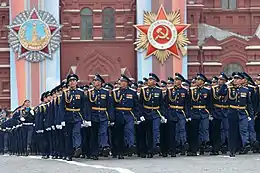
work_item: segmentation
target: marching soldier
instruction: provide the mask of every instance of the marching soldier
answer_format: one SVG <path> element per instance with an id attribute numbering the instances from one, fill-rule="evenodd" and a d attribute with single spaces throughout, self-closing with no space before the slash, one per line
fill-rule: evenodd
<path id="1" fill-rule="evenodd" d="M 110 148 L 108 142 L 108 132 L 107 134 L 108 127 L 110 123 L 113 123 L 114 119 L 113 112 L 111 104 L 112 101 L 108 90 L 103 88 L 102 86 L 105 82 L 103 78 L 98 74 L 96 74 L 93 80 L 93 84 L 94 88 L 89 90 L 88 95 L 89 109 L 88 109 L 91 120 L 91 146 L 92 156 L 94 160 L 98 160 L 99 145 L 101 148 L 103 156 L 107 157 L 110 151 Z"/>
<path id="2" fill-rule="evenodd" d="M 197 152 L 200 144 L 202 155 L 204 150 L 208 147 L 209 137 L 209 130 L 208 132 L 209 124 L 209 116 L 211 116 L 211 93 L 210 89 L 206 88 L 204 84 L 207 79 L 203 74 L 198 74 L 196 78 L 197 82 L 196 87 L 191 87 L 190 95 L 191 95 L 190 111 L 192 131 L 191 142 L 191 152 L 187 154 L 190 156 L 197 156 Z"/>
<path id="3" fill-rule="evenodd" d="M 228 78 L 225 74 L 226 73 L 221 73 L 219 77 L 218 78 L 218 85 L 216 85 L 212 86 L 212 97 L 213 107 L 212 114 L 213 118 L 212 123 L 212 140 L 213 150 L 211 151 L 211 155 L 218 155 L 219 153 L 220 147 L 222 143 L 223 147 L 221 148 L 224 148 L 225 142 L 227 140 L 228 136 L 228 124 L 227 120 L 228 110 L 229 107 L 227 101 L 228 94 L 219 96 L 221 95 L 219 93 L 220 89 L 228 91 L 227 90 L 227 86 L 225 83 L 227 82 Z M 221 141 L 221 135 L 223 139 Z M 223 141 L 223 143 L 220 142 Z M 222 124 L 222 129 L 221 127 Z"/>
<path id="4" fill-rule="evenodd" d="M 228 142 L 230 154 L 230 157 L 235 157 L 235 153 L 238 148 L 238 144 L 237 141 L 239 141 L 239 136 L 241 136 L 241 140 L 243 149 L 243 153 L 247 153 L 249 151 L 250 147 L 249 143 L 248 126 L 248 118 L 250 115 L 251 117 L 253 112 L 249 89 L 242 86 L 241 85 L 242 81 L 241 80 L 245 77 L 240 73 L 235 71 L 232 75 L 234 80 L 233 81 L 233 86 L 229 86 L 228 89 L 228 101 L 230 109 L 229 110 L 228 117 L 229 129 Z M 225 96 L 225 89 L 224 88 L 218 93 L 222 96 Z M 238 131 L 239 128 L 239 133 Z"/>
<path id="5" fill-rule="evenodd" d="M 259 143 L 260 141 L 260 74 L 258 74 L 257 78 L 255 83 L 257 84 L 258 95 L 257 102 L 257 109 L 255 115 L 256 116 L 255 119 L 255 124 L 256 138 Z M 256 150 L 253 152 L 258 152 L 259 154 L 260 150 L 260 149 Z"/>
<path id="6" fill-rule="evenodd" d="M 75 74 L 70 74 L 67 76 L 67 80 L 69 87 L 69 88 L 63 92 L 61 100 L 59 107 L 61 116 L 61 124 L 65 124 L 65 144 L 66 158 L 67 162 L 72 160 L 73 152 L 73 148 L 75 148 L 74 157 L 78 157 L 80 156 L 82 151 L 81 148 L 81 141 L 82 143 L 81 134 L 81 124 L 82 124 L 86 125 L 86 121 L 87 117 L 85 99 L 84 91 L 78 88 L 77 87 L 78 76 Z"/>
<path id="7" fill-rule="evenodd" d="M 129 83 L 131 83 L 130 79 L 126 76 L 122 75 L 120 79 L 120 88 L 118 89 L 113 90 L 113 94 L 112 94 L 115 111 L 115 128 L 117 132 L 116 136 L 117 134 L 118 144 L 117 148 L 118 154 L 118 159 L 124 159 L 123 155 L 126 149 L 130 155 L 133 153 L 134 145 L 134 125 L 138 118 L 139 118 L 138 107 L 139 109 L 138 98 L 136 91 L 137 90 L 134 90 L 129 87 Z"/>
<path id="8" fill-rule="evenodd" d="M 255 112 L 257 112 L 258 106 L 258 91 L 257 86 L 252 79 L 246 72 L 242 72 L 242 74 L 244 77 L 242 84 L 245 87 L 247 87 L 250 93 L 250 97 L 252 104 L 253 111 L 254 111 L 251 117 L 249 117 L 248 122 L 248 123 L 249 141 L 253 150 L 258 150 L 259 146 L 259 142 L 256 140 L 255 123 Z"/>
<path id="9" fill-rule="evenodd" d="M 175 86 L 171 87 L 168 88 L 166 93 L 165 100 L 166 111 L 167 127 L 167 134 L 169 150 L 171 155 L 171 157 L 176 157 L 176 134 L 178 134 L 179 138 L 179 143 L 181 150 L 185 153 L 189 146 L 188 146 L 186 134 L 186 115 L 188 111 L 188 99 L 189 101 L 188 93 L 187 89 L 183 88 L 181 83 L 185 81 L 184 77 L 180 74 L 179 73 L 175 73 Z M 166 156 L 165 152 L 163 156 Z"/>
<path id="10" fill-rule="evenodd" d="M 155 150 L 157 149 L 159 145 L 160 135 L 160 122 L 166 123 L 167 120 L 165 118 L 162 114 L 164 108 L 163 105 L 163 96 L 162 91 L 160 88 L 156 87 L 156 83 L 160 81 L 158 77 L 154 74 L 150 72 L 147 86 L 143 87 L 140 94 L 140 103 L 142 106 L 141 110 L 142 114 L 140 118 L 141 121 L 145 121 L 145 129 L 143 139 L 147 139 L 147 147 L 148 158 L 152 158 Z M 143 152 L 146 149 L 142 149 Z"/>

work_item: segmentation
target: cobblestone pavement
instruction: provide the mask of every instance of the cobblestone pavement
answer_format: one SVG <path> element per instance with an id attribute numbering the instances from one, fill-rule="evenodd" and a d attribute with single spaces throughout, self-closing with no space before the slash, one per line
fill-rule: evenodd
<path id="1" fill-rule="evenodd" d="M 0 156 L 0 173 L 255 173 L 260 171 L 260 154 L 252 154 L 250 155 L 238 155 L 234 158 L 230 158 L 227 156 L 208 156 L 188 157 L 166 158 L 156 157 L 152 159 L 142 159 L 135 157 L 123 159 L 125 160 L 120 160 L 109 158 L 102 158 L 97 161 L 82 159 L 74 159 L 74 161 L 70 162 L 59 160 L 51 160 L 53 159 L 43 160 L 36 156 L 23 157 L 11 156 Z"/>

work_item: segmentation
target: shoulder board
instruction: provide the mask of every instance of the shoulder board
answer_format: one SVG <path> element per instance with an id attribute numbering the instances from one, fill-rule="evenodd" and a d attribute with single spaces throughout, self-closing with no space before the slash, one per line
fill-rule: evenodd
<path id="1" fill-rule="evenodd" d="M 78 91 L 80 91 L 84 92 L 85 91 L 80 88 L 77 88 Z"/>
<path id="2" fill-rule="evenodd" d="M 228 84 L 228 88 L 233 88 L 235 86 L 229 85 Z"/>
<path id="3" fill-rule="evenodd" d="M 92 88 L 87 91 L 91 91 L 95 89 L 93 88 Z"/>
<path id="4" fill-rule="evenodd" d="M 115 91 L 119 90 L 119 88 L 118 88 L 114 89 L 112 90 Z"/>
<path id="5" fill-rule="evenodd" d="M 191 90 L 196 89 L 198 87 L 196 86 L 194 87 L 190 87 Z"/>
<path id="6" fill-rule="evenodd" d="M 148 86 L 144 86 L 144 87 L 141 88 L 144 89 L 148 88 Z"/>
<path id="7" fill-rule="evenodd" d="M 248 87 L 255 88 L 257 88 L 257 86 L 249 85 L 248 86 Z"/>
<path id="8" fill-rule="evenodd" d="M 206 87 L 204 86 L 205 89 L 210 90 L 212 89 L 208 87 Z"/>
<path id="9" fill-rule="evenodd" d="M 62 90 L 65 92 L 69 91 L 69 89 L 64 89 L 66 90 Z"/>
<path id="10" fill-rule="evenodd" d="M 131 90 L 135 92 L 136 92 L 136 90 L 132 88 L 128 88 Z"/>
<path id="11" fill-rule="evenodd" d="M 102 87 L 103 90 L 108 91 L 110 90 L 103 88 Z"/>

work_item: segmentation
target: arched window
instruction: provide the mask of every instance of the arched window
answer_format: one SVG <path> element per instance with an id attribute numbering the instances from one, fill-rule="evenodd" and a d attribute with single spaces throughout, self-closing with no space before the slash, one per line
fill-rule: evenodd
<path id="1" fill-rule="evenodd" d="M 102 13 L 103 17 L 102 15 L 103 22 L 102 20 L 103 34 L 103 39 L 114 39 L 115 37 L 115 12 L 113 8 L 105 8 Z"/>
<path id="2" fill-rule="evenodd" d="M 84 8 L 81 12 L 80 14 L 81 16 L 81 40 L 92 40 L 93 36 L 93 19 L 92 10 L 88 8 Z"/>
<path id="3" fill-rule="evenodd" d="M 244 71 L 242 66 L 238 63 L 229 63 L 231 64 L 227 64 L 224 68 L 224 73 L 228 75 L 229 76 L 231 76 L 233 72 L 243 72 Z"/>
<path id="4" fill-rule="evenodd" d="M 222 10 L 223 9 L 236 9 L 237 7 L 237 0 L 222 0 L 221 3 Z"/>

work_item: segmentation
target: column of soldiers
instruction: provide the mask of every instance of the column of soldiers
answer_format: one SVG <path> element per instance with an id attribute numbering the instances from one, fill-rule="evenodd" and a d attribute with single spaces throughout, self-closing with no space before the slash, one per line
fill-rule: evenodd
<path id="1" fill-rule="evenodd" d="M 78 86 L 78 75 L 70 74 L 61 84 L 50 91 L 45 92 L 40 96 L 41 103 L 34 108 L 30 107 L 30 100 L 25 100 L 23 104 L 12 112 L 13 116 L 7 119 L 4 115 L 0 119 L 0 154 L 7 152 L 12 155 L 25 156 L 30 154 L 41 155 L 43 159 L 63 159 L 69 161 L 74 157 L 86 158 L 96 160 L 100 157 L 107 157 L 111 154 L 113 158 L 122 159 L 126 156 L 130 157 L 135 154 L 142 158 L 152 158 L 156 153 L 163 157 L 181 155 L 193 156 L 202 155 L 208 152 L 212 155 L 225 154 L 229 152 L 230 157 L 235 157 L 235 153 L 245 154 L 249 152 L 259 153 L 260 129 L 260 98 L 260 74 L 255 82 L 247 73 L 234 72 L 230 79 L 223 73 L 208 80 L 203 74 L 199 74 L 190 81 L 186 80 L 181 74 L 176 73 L 174 78 L 169 77 L 167 81 L 162 81 L 154 74 L 150 72 L 149 77 L 135 83 L 123 74 L 114 85 L 105 82 L 100 75 L 96 74 L 90 86 Z"/>

